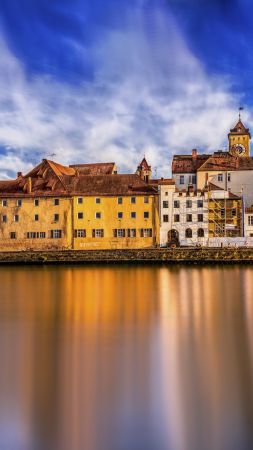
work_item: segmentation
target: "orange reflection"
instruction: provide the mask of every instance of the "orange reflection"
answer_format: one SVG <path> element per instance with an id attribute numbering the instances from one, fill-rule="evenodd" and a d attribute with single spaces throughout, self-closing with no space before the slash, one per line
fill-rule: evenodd
<path id="1" fill-rule="evenodd" d="M 108 267 L 61 267 L 21 268 L 0 268 L 1 297 L 0 302 L 0 448 L 23 448 L 27 450 L 37 448 L 105 450 L 138 449 L 167 449 L 178 450 L 251 448 L 251 420 L 253 416 L 252 372 L 253 286 L 252 268 Z"/>

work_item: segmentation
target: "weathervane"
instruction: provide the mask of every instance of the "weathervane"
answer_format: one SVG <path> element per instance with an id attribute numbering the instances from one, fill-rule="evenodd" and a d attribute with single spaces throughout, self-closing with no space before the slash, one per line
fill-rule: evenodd
<path id="1" fill-rule="evenodd" d="M 244 109 L 244 107 L 240 106 L 239 109 L 239 120 L 241 120 L 241 111 L 245 110 Z"/>

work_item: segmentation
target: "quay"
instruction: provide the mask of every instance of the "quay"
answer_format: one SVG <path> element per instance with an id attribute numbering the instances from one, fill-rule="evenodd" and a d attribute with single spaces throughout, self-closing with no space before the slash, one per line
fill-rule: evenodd
<path id="1" fill-rule="evenodd" d="M 99 250 L 73 251 L 69 250 L 55 251 L 28 251 L 0 252 L 0 265 L 9 265 L 56 264 L 104 264 L 178 264 L 240 264 L 253 264 L 253 247 L 245 248 L 240 247 L 236 248 L 203 248 L 195 247 L 197 248 L 149 249 Z"/>

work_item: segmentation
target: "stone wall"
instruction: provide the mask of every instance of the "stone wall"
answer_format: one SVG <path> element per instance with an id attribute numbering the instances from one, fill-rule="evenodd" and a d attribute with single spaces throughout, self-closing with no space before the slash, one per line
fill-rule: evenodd
<path id="1" fill-rule="evenodd" d="M 118 263 L 165 263 L 169 264 L 180 263 L 198 264 L 215 263 L 253 263 L 253 248 L 178 248 L 174 249 L 149 249 L 127 250 L 105 250 L 83 251 L 71 251 L 67 250 L 63 251 L 19 252 L 0 252 L 0 264 L 88 264 L 97 263 L 105 264 Z"/>

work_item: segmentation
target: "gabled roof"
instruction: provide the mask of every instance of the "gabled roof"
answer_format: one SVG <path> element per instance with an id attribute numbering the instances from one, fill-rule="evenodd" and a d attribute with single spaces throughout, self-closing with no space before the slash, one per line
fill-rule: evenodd
<path id="1" fill-rule="evenodd" d="M 196 155 L 176 155 L 173 157 L 172 166 L 172 173 L 175 174 L 183 174 L 188 173 L 195 174 L 198 169 L 202 166 L 204 162 L 208 159 L 210 155 L 204 154 L 198 154 Z"/>
<path id="2" fill-rule="evenodd" d="M 221 171 L 232 170 L 230 171 L 238 170 L 239 166 L 239 158 L 230 154 L 229 152 L 218 151 L 208 157 L 208 159 L 199 167 L 198 171 L 207 171 L 205 172 L 214 171 Z"/>
<path id="3" fill-rule="evenodd" d="M 231 129 L 229 134 L 236 135 L 247 134 L 251 137 L 249 129 L 245 127 L 242 121 L 241 122 L 241 118 L 240 117 L 237 123 L 234 128 Z"/>
<path id="4" fill-rule="evenodd" d="M 107 163 L 102 163 L 82 164 L 78 164 L 70 165 L 69 167 L 74 169 L 78 171 L 80 175 L 107 175 L 113 174 L 116 170 L 116 166 L 114 162 L 111 162 Z"/>

